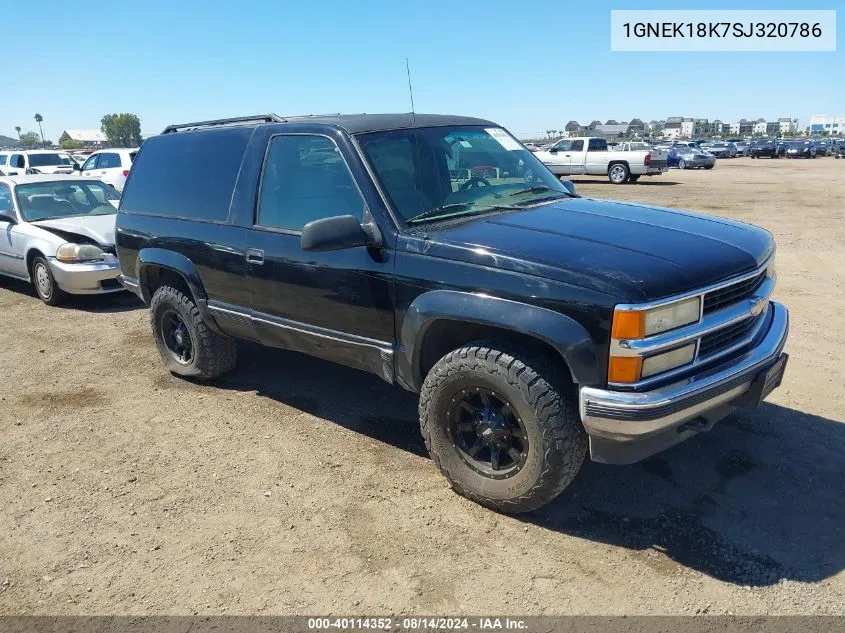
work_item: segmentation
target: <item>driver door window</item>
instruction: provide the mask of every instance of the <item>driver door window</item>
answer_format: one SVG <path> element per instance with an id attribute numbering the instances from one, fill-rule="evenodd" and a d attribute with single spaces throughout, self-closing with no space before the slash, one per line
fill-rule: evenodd
<path id="1" fill-rule="evenodd" d="M 81 171 L 88 171 L 96 169 L 98 160 L 100 155 L 93 155 L 86 160 L 81 169 Z"/>

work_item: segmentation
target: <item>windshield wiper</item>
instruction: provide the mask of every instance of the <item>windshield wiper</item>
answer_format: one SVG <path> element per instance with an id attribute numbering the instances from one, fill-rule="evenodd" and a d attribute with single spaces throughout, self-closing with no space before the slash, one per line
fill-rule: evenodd
<path id="1" fill-rule="evenodd" d="M 510 194 L 510 196 L 514 196 L 529 193 L 539 193 L 547 191 L 551 191 L 553 190 L 549 187 L 541 185 L 537 185 L 529 187 L 517 191 Z"/>
<path id="2" fill-rule="evenodd" d="M 443 211 L 470 206 L 471 208 L 465 210 L 467 212 L 482 212 L 501 209 L 504 210 L 518 210 L 520 207 L 509 205 L 493 205 L 482 207 L 478 207 L 472 208 L 473 203 L 469 202 L 464 202 L 460 203 L 451 203 L 431 209 L 406 220 L 406 224 L 413 224 L 424 220 L 438 217 L 443 215 Z M 455 214 L 446 214 L 449 215 L 457 215 Z"/>

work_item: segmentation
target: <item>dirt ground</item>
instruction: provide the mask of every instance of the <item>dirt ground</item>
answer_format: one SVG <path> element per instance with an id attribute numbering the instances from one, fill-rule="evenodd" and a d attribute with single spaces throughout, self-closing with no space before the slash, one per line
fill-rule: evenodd
<path id="1" fill-rule="evenodd" d="M 773 232 L 779 245 L 777 297 L 791 308 L 790 364 L 783 385 L 759 411 L 736 415 L 686 443 L 639 465 L 616 467 L 587 463 L 574 484 L 555 502 L 531 516 L 513 518 L 495 514 L 454 494 L 425 454 L 418 429 L 415 397 L 372 376 L 287 352 L 243 346 L 238 370 L 221 381 L 204 386 L 172 378 L 163 368 L 150 335 L 146 311 L 131 295 L 77 299 L 64 308 L 46 308 L 23 283 L 1 280 L 0 438 L 0 613 L 5 614 L 491 614 L 845 614 L 845 415 L 843 409 L 845 318 L 845 162 L 828 158 L 804 161 L 725 159 L 712 171 L 678 171 L 622 187 L 595 178 L 575 181 L 580 194 L 700 210 L 755 223 Z"/>

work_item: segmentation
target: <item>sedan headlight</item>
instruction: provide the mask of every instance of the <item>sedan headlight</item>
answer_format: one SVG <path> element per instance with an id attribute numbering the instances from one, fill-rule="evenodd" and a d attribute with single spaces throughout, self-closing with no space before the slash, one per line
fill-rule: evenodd
<path id="1" fill-rule="evenodd" d="M 105 252 L 98 247 L 93 245 L 66 243 L 58 247 L 56 254 L 56 259 L 63 263 L 77 263 L 93 261 L 101 259 Z"/>

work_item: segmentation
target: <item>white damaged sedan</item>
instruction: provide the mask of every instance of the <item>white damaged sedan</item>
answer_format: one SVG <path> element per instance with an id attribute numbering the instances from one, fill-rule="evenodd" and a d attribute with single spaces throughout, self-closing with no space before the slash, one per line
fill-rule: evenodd
<path id="1" fill-rule="evenodd" d="M 115 252 L 115 230 L 116 210 L 120 196 L 112 187 L 96 180 L 85 180 L 63 176 L 28 175 L 0 177 L 0 274 L 32 282 L 37 295 L 48 305 L 58 305 L 66 294 L 101 294 L 123 290 L 117 280 L 120 271 Z"/>

